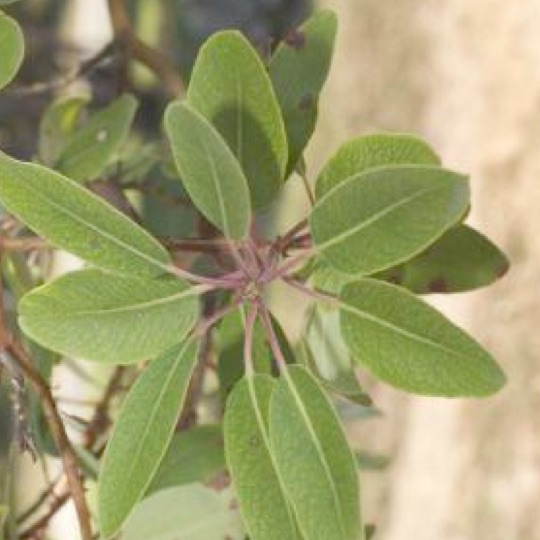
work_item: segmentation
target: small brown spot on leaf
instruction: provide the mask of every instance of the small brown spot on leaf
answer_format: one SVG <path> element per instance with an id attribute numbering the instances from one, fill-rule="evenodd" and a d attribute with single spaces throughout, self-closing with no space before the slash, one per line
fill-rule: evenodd
<path id="1" fill-rule="evenodd" d="M 497 270 L 496 273 L 497 277 L 501 278 L 502 277 L 507 273 L 510 267 L 510 265 L 508 261 L 504 261 L 506 262 L 500 266 Z"/>
<path id="2" fill-rule="evenodd" d="M 444 277 L 439 277 L 430 281 L 428 285 L 428 290 L 431 292 L 436 293 L 440 293 L 447 292 L 448 290 L 448 284 Z"/>
<path id="3" fill-rule="evenodd" d="M 298 104 L 298 108 L 301 110 L 306 111 L 310 110 L 314 108 L 315 102 L 314 97 L 310 94 L 305 94 L 300 100 Z"/>
<path id="4" fill-rule="evenodd" d="M 284 40 L 286 44 L 297 50 L 299 50 L 303 48 L 305 44 L 305 34 L 297 29 L 289 31 L 286 35 Z"/>

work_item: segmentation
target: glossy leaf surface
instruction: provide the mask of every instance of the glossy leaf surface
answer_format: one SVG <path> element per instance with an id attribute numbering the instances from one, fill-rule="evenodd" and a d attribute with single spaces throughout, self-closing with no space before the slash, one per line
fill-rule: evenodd
<path id="1" fill-rule="evenodd" d="M 19 305 L 19 323 L 24 332 L 44 346 L 72 357 L 99 362 L 120 364 L 140 361 L 154 357 L 173 345 L 180 342 L 194 324 L 198 314 L 197 290 L 175 278 L 145 280 L 106 273 L 96 269 L 70 273 L 32 291 L 23 298 Z"/>
<path id="2" fill-rule="evenodd" d="M 461 175 L 436 167 L 414 166 L 398 166 L 372 170 L 350 178 L 331 191 L 317 203 L 310 216 L 310 225 L 315 246 L 331 266 L 344 273 L 366 275 L 395 265 L 423 251 L 463 216 L 469 204 L 469 191 L 467 179 Z"/>
<path id="3" fill-rule="evenodd" d="M 53 244 L 105 269 L 147 277 L 162 274 L 170 262 L 167 252 L 154 238 L 124 215 L 77 183 L 57 173 L 39 165 L 17 161 L 0 152 L 0 202 L 11 212 L 38 234 Z"/>
<path id="4" fill-rule="evenodd" d="M 24 38 L 21 29 L 15 20 L 7 16 L 0 9 L 0 89 L 9 84 L 18 72 L 24 56 Z"/>
<path id="5" fill-rule="evenodd" d="M 317 117 L 319 95 L 327 77 L 332 57 L 337 26 L 336 14 L 328 10 L 319 11 L 298 29 L 290 32 L 276 50 L 269 64 L 269 72 L 284 119 L 289 149 L 288 173 L 294 168 L 313 132 Z"/>
<path id="6" fill-rule="evenodd" d="M 275 383 L 272 378 L 262 375 L 255 375 L 241 380 L 234 388 L 227 402 L 224 423 L 226 458 L 240 505 L 240 509 L 250 536 L 254 540 L 297 539 L 296 531 L 290 507 L 286 499 L 281 480 L 276 470 L 274 460 L 269 447 L 268 432 L 268 423 L 269 403 Z"/>
<path id="7" fill-rule="evenodd" d="M 267 206 L 282 186 L 287 160 L 287 142 L 285 130 L 279 107 L 267 72 L 256 52 L 245 38 L 237 31 L 223 31 L 209 38 L 200 50 L 192 74 L 188 91 L 188 101 L 190 105 L 208 119 L 217 129 L 241 164 L 249 185 L 252 205 L 256 208 Z"/>
<path id="8" fill-rule="evenodd" d="M 315 380 L 302 366 L 288 367 L 289 376 L 281 378 L 272 395 L 270 406 L 270 445 L 280 474 L 303 536 L 312 540 L 358 540 L 363 538 L 359 508 L 358 482 L 355 462 L 336 414 L 327 397 Z"/>
<path id="9" fill-rule="evenodd" d="M 137 109 L 137 100 L 127 93 L 115 100 L 104 109 L 92 115 L 86 124 L 75 132 L 61 152 L 55 167 L 62 173 L 76 181 L 85 182 L 98 179 L 108 164 L 117 153 L 127 137 Z"/>
<path id="10" fill-rule="evenodd" d="M 220 493 L 199 484 L 191 484 L 183 486 L 171 488 L 157 492 L 139 503 L 126 523 L 121 540 L 244 540 L 245 536 L 234 501 L 229 489 Z"/>
<path id="11" fill-rule="evenodd" d="M 150 364 L 137 380 L 123 403 L 101 463 L 98 487 L 98 505 L 100 532 L 106 539 L 117 532 L 136 504 L 143 496 L 167 449 L 184 402 L 193 368 L 196 364 L 198 348 L 194 342 L 177 346 Z"/>
<path id="12" fill-rule="evenodd" d="M 168 107 L 165 117 L 165 125 L 179 174 L 185 187 L 196 206 L 205 216 L 210 221 L 228 237 L 234 240 L 242 240 L 247 234 L 250 222 L 250 195 L 246 179 L 236 158 L 215 128 L 200 114 L 184 103 L 173 103 Z"/>
<path id="13" fill-rule="evenodd" d="M 201 425 L 175 434 L 146 493 L 155 492 L 166 488 L 196 482 L 207 482 L 225 469 L 225 463 L 222 428 L 218 425 Z"/>
<path id="14" fill-rule="evenodd" d="M 375 276 L 402 286 L 417 294 L 438 293 L 449 293 L 466 291 L 489 285 L 504 275 L 509 267 L 509 262 L 505 255 L 487 238 L 467 225 L 458 225 L 448 231 L 424 252 L 407 262 Z"/>
<path id="15" fill-rule="evenodd" d="M 368 368 L 375 376 L 396 387 L 419 394 L 451 397 L 456 396 L 484 396 L 492 394 L 501 388 L 505 381 L 504 375 L 488 353 L 475 341 L 436 310 L 400 287 L 370 279 L 363 279 L 345 286 L 341 294 L 341 326 L 343 336 L 355 360 Z"/>
<path id="16" fill-rule="evenodd" d="M 322 170 L 316 182 L 316 197 L 320 198 L 337 185 L 351 177 L 374 168 L 395 165 L 440 165 L 440 160 L 431 148 L 423 141 L 411 135 L 401 134 L 373 134 L 352 139 L 343 144 Z"/>

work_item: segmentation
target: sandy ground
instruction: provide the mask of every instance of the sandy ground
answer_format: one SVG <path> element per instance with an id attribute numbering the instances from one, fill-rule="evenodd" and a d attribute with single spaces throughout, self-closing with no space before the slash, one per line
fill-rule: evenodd
<path id="1" fill-rule="evenodd" d="M 540 458 L 540 210 L 540 39 L 540 2 L 536 0 L 503 1 L 497 0 L 326 0 L 321 3 L 338 11 L 341 25 L 336 59 L 322 106 L 322 122 L 309 160 L 315 168 L 346 138 L 359 133 L 381 130 L 417 132 L 429 140 L 450 168 L 471 173 L 474 209 L 470 221 L 497 242 L 511 256 L 512 270 L 502 282 L 487 290 L 437 301 L 442 309 L 493 352 L 505 369 L 510 382 L 500 395 L 484 401 L 411 398 L 376 384 L 372 390 L 386 416 L 354 426 L 352 435 L 365 447 L 390 453 L 394 463 L 385 474 L 363 474 L 366 517 L 379 523 L 379 540 L 540 540 Z"/>

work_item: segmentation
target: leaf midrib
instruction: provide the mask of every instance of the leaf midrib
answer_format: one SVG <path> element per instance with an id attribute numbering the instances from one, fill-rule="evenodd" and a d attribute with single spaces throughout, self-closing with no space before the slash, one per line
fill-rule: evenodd
<path id="1" fill-rule="evenodd" d="M 133 471 L 138 463 L 150 428 L 154 424 L 154 420 L 157 414 L 164 396 L 168 391 L 168 386 L 176 373 L 179 361 L 183 359 L 185 353 L 189 345 L 189 341 L 181 348 L 175 361 L 169 372 L 163 385 L 158 395 L 158 399 L 154 401 L 155 405 L 144 430 L 142 437 L 139 438 L 139 444 L 137 444 L 137 449 L 135 453 L 136 457 L 133 461 L 128 474 L 122 477 L 128 480 L 128 484 L 131 480 Z M 135 499 L 136 501 L 150 484 L 152 480 L 151 476 L 144 487 L 140 490 L 139 494 Z M 159 468 L 159 460 L 155 464 L 155 469 Z M 132 496 L 129 500 L 134 498 Z"/>
<path id="2" fill-rule="evenodd" d="M 300 396 L 289 373 L 285 369 L 284 373 L 284 377 L 298 408 L 311 436 L 321 464 L 329 482 L 339 520 L 339 525 L 343 535 L 343 539 L 347 539 L 346 529 L 344 521 L 344 517 L 341 508 L 341 503 L 331 472 L 330 468 L 325 458 L 323 449 L 319 442 L 318 438 L 312 423 L 311 419 L 304 406 Z"/>
<path id="3" fill-rule="evenodd" d="M 415 193 L 388 206 L 374 214 L 366 220 L 346 230 L 338 235 L 333 237 L 325 242 L 316 245 L 316 251 L 324 251 L 336 244 L 341 242 L 367 228 L 377 221 L 401 207 L 429 193 L 446 189 L 448 186 L 437 186 L 435 187 L 425 188 L 416 192 Z"/>
<path id="4" fill-rule="evenodd" d="M 37 189 L 32 191 L 31 195 L 49 204 L 54 208 L 65 214 L 78 223 L 87 227 L 112 243 L 126 250 L 152 264 L 168 273 L 171 272 L 166 264 L 146 254 L 134 247 L 125 243 L 121 240 L 96 226 L 90 222 L 81 219 L 67 208 L 56 202 L 52 199 L 45 195 Z M 107 210 L 114 212 L 115 218 L 124 218 L 124 216 L 111 207 Z M 153 238 L 145 233 L 144 234 L 146 238 L 151 241 Z M 85 190 L 74 182 L 74 187 Z M 130 225 L 137 226 L 125 218 Z M 95 202 L 103 202 L 96 198 Z M 141 230 L 137 228 L 137 232 L 140 234 Z M 92 197 L 92 194 L 88 192 L 87 195 Z M 155 248 L 160 246 L 156 243 Z"/>
<path id="5" fill-rule="evenodd" d="M 277 467 L 275 458 L 270 449 L 270 443 L 267 430 L 265 425 L 253 385 L 253 377 L 247 377 L 247 382 L 248 390 L 259 429 L 262 435 L 264 444 L 276 477 L 282 498 L 290 520 L 290 522 L 294 530 L 294 524 L 292 523 L 291 506 L 287 501 L 286 492 L 284 488 L 283 480 L 280 475 Z"/>
<path id="6" fill-rule="evenodd" d="M 361 309 L 341 301 L 339 307 L 343 310 L 353 314 L 361 318 L 366 319 L 385 328 L 393 331 L 413 341 L 421 343 L 430 347 L 444 352 L 462 360 L 466 359 L 466 356 L 458 352 L 457 351 L 430 339 L 400 327 L 386 320 L 371 314 Z M 471 351 L 470 356 L 478 357 Z"/>
<path id="7" fill-rule="evenodd" d="M 133 311 L 138 311 L 164 304 L 172 303 L 185 297 L 196 296 L 201 292 L 191 288 L 187 288 L 179 293 L 169 296 L 126 306 L 110 308 L 106 308 L 98 310 L 90 310 L 74 311 L 67 314 L 69 318 L 101 315 L 106 314 L 115 314 Z M 47 315 L 49 318 L 50 314 Z"/>

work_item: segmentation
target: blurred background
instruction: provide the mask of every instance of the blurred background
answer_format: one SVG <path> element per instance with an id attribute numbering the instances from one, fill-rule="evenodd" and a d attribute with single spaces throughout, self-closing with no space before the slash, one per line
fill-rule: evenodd
<path id="1" fill-rule="evenodd" d="M 372 381 L 359 369 L 359 377 L 376 402 L 381 414 L 367 419 L 352 418 L 348 426 L 352 442 L 371 453 L 389 457 L 389 464 L 381 470 L 361 473 L 365 520 L 377 524 L 377 540 L 540 540 L 540 185 L 540 0 L 458 0 L 322 0 L 316 6 L 334 8 L 340 21 L 334 63 L 320 105 L 320 121 L 306 157 L 311 178 L 341 143 L 352 136 L 373 131 L 414 132 L 427 140 L 438 152 L 447 167 L 471 174 L 473 210 L 469 220 L 508 253 L 513 267 L 503 280 L 486 290 L 432 300 L 452 319 L 470 332 L 493 353 L 507 373 L 509 383 L 499 395 L 484 401 L 414 398 Z M 132 0 L 132 16 L 141 37 L 161 48 L 187 78 L 198 46 L 208 34 L 223 26 L 242 28 L 264 53 L 272 40 L 303 19 L 314 6 L 303 0 Z M 29 49 L 18 86 L 49 79 L 99 50 L 111 37 L 103 0 L 25 0 L 9 10 L 23 25 Z M 32 100 L 8 91 L 0 99 L 0 147 L 14 155 L 31 158 L 36 148 L 36 124 L 51 96 L 40 92 Z M 149 131 L 158 129 L 164 96 L 144 71 L 138 75 L 145 95 L 142 120 Z M 114 92 L 115 79 L 106 67 L 92 74 L 91 87 L 96 99 L 105 102 Z M 290 203 L 283 221 L 293 221 L 308 208 L 299 186 L 290 186 L 284 195 Z M 277 307 L 293 335 L 300 326 L 300 315 L 280 305 L 280 291 L 276 291 Z M 2 402 L 0 413 L 0 446 L 5 454 L 7 437 L 6 402 Z M 35 468 L 29 460 L 19 469 L 30 487 Z"/>

